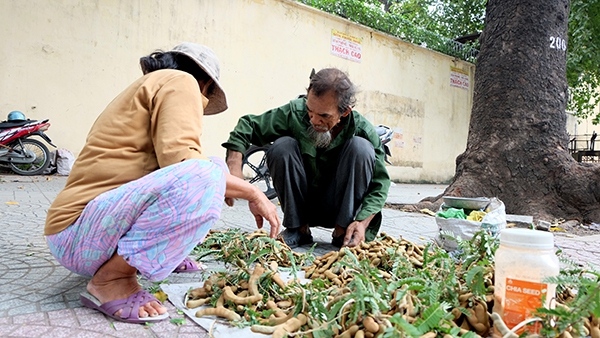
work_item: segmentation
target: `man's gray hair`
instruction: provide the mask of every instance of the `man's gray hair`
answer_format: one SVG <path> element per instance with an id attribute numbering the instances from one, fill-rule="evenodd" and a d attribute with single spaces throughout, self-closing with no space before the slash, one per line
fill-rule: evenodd
<path id="1" fill-rule="evenodd" d="M 311 91 L 318 97 L 319 97 L 330 91 L 333 91 L 337 99 L 338 107 L 338 111 L 342 114 L 350 107 L 354 106 L 356 102 L 356 87 L 350 80 L 346 73 L 336 68 L 325 68 L 314 74 L 311 74 L 309 87 L 307 89 L 307 94 Z"/>

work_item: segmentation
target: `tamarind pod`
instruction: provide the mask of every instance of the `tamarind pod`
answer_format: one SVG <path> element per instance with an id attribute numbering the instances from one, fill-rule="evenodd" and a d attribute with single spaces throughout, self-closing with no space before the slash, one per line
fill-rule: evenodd
<path id="1" fill-rule="evenodd" d="M 332 279 L 332 281 L 336 286 L 340 287 L 344 284 L 341 279 L 336 277 Z"/>
<path id="2" fill-rule="evenodd" d="M 268 236 L 268 235 L 265 230 L 261 230 L 256 230 L 253 232 L 245 236 L 247 240 L 252 240 L 259 237 L 264 237 Z"/>
<path id="3" fill-rule="evenodd" d="M 371 265 L 376 267 L 377 265 L 378 267 L 381 262 L 381 259 L 377 257 L 375 258 L 371 261 Z"/>
<path id="4" fill-rule="evenodd" d="M 493 322 L 494 327 L 503 337 L 511 331 L 506 325 L 499 314 L 497 312 L 493 312 L 495 313 L 492 313 L 491 318 Z M 513 333 L 507 338 L 518 338 L 518 334 Z"/>
<path id="5" fill-rule="evenodd" d="M 413 248 L 414 248 L 413 251 L 420 256 L 424 256 L 423 255 L 424 246 L 414 245 Z"/>
<path id="6" fill-rule="evenodd" d="M 248 287 L 251 296 L 255 296 L 260 295 L 259 291 L 258 290 L 258 286 L 260 278 L 264 272 L 266 270 L 259 264 L 257 264 L 254 269 L 249 279 L 249 289 Z"/>
<path id="7" fill-rule="evenodd" d="M 591 322 L 592 326 L 600 326 L 600 323 L 599 318 L 593 315 L 591 317 Z"/>
<path id="8" fill-rule="evenodd" d="M 465 318 L 473 328 L 475 332 L 481 335 L 481 334 L 485 334 L 489 330 L 489 326 L 479 321 L 474 309 L 470 308 L 466 310 L 471 314 Z"/>
<path id="9" fill-rule="evenodd" d="M 433 331 L 429 331 L 431 332 L 428 332 L 420 336 L 419 338 L 435 338 L 437 335 L 437 333 Z"/>
<path id="10" fill-rule="evenodd" d="M 273 333 L 273 338 L 283 338 L 288 333 L 292 333 L 298 331 L 302 326 L 306 324 L 308 318 L 304 314 L 300 313 L 297 317 L 292 318 L 288 320 L 282 324 L 278 325 L 277 326 Z"/>
<path id="11" fill-rule="evenodd" d="M 275 303 L 279 308 L 283 309 L 291 307 L 293 305 L 292 301 L 288 300 L 282 300 Z"/>
<path id="12" fill-rule="evenodd" d="M 271 275 L 271 277 L 272 281 L 278 285 L 281 289 L 285 289 L 287 286 L 285 282 L 282 279 L 279 273 L 277 272 L 276 272 Z"/>
<path id="13" fill-rule="evenodd" d="M 350 338 L 354 337 L 354 336 L 359 329 L 359 326 L 355 324 L 351 326 L 341 334 L 337 337 L 342 338 Z"/>
<path id="14" fill-rule="evenodd" d="M 559 336 L 559 338 L 572 338 L 572 335 L 567 331 L 563 331 Z"/>
<path id="15" fill-rule="evenodd" d="M 454 321 L 458 320 L 462 314 L 462 313 L 459 308 L 456 307 L 452 309 L 451 312 L 452 313 L 454 317 Z"/>
<path id="16" fill-rule="evenodd" d="M 276 328 L 275 326 L 269 326 L 256 324 L 251 326 L 251 331 L 255 333 L 268 334 L 273 334 Z"/>
<path id="17" fill-rule="evenodd" d="M 379 271 L 384 279 L 389 279 L 393 276 L 391 274 L 385 271 L 381 270 L 379 270 Z"/>
<path id="18" fill-rule="evenodd" d="M 471 326 L 469 322 L 467 321 L 469 320 L 463 320 L 460 326 L 461 329 L 466 329 L 467 331 L 471 331 Z"/>
<path id="19" fill-rule="evenodd" d="M 367 316 L 363 319 L 362 323 L 366 331 L 373 333 L 375 333 L 379 330 L 379 326 L 372 316 Z"/>
<path id="20" fill-rule="evenodd" d="M 244 290 L 240 292 L 236 295 L 239 297 L 247 297 L 248 295 L 248 290 Z"/>
<path id="21" fill-rule="evenodd" d="M 225 278 L 218 280 L 217 285 L 221 289 L 225 287 L 227 282 Z"/>
<path id="22" fill-rule="evenodd" d="M 364 338 L 365 336 L 365 332 L 363 330 L 359 330 L 355 333 L 354 338 Z"/>
<path id="23" fill-rule="evenodd" d="M 225 300 L 224 298 L 224 294 L 222 293 L 219 298 L 218 298 L 216 302 L 216 306 L 214 307 L 224 307 Z"/>
<path id="24" fill-rule="evenodd" d="M 223 296 L 225 300 L 229 300 L 235 304 L 242 305 L 253 304 L 257 303 L 263 299 L 263 296 L 259 294 L 259 295 L 240 297 L 234 294 L 232 290 L 229 286 L 226 286 L 223 290 Z"/>
<path id="25" fill-rule="evenodd" d="M 386 328 L 384 324 L 382 323 L 377 324 L 379 325 L 379 329 L 378 330 L 375 334 L 375 336 L 379 336 L 383 334 Z"/>
<path id="26" fill-rule="evenodd" d="M 365 338 L 374 338 L 375 336 L 375 334 L 370 332 L 365 332 L 364 335 Z"/>
<path id="27" fill-rule="evenodd" d="M 313 277 L 314 272 L 318 269 L 314 266 L 312 266 L 308 268 L 309 269 L 305 271 L 305 277 L 307 278 L 311 278 L 312 275 Z"/>
<path id="28" fill-rule="evenodd" d="M 453 336 L 449 334 L 446 334 L 442 337 L 445 338 L 453 338 Z"/>
<path id="29" fill-rule="evenodd" d="M 195 308 L 203 305 L 209 303 L 210 299 L 210 297 L 207 297 L 207 298 L 191 300 L 188 300 L 186 303 L 186 307 L 192 309 L 190 308 Z"/>
<path id="30" fill-rule="evenodd" d="M 209 296 L 207 290 L 203 287 L 193 289 L 187 292 L 188 297 L 194 299 L 196 299 L 205 298 Z"/>
<path id="31" fill-rule="evenodd" d="M 486 309 L 486 306 L 484 306 L 485 303 L 478 302 L 475 306 L 474 311 L 477 318 L 479 322 L 485 324 L 487 328 L 488 330 L 489 328 L 489 315 Z"/>
<path id="32" fill-rule="evenodd" d="M 324 276 L 331 280 L 333 280 L 333 279 L 338 277 L 338 275 L 334 274 L 331 270 L 328 270 L 324 271 Z"/>
<path id="33" fill-rule="evenodd" d="M 406 253 L 408 256 L 412 256 L 412 255 L 414 251 L 414 247 L 411 242 L 406 248 Z"/>
<path id="34" fill-rule="evenodd" d="M 277 272 L 278 270 L 278 265 L 277 261 L 270 261 L 269 264 L 269 269 L 274 272 Z"/>
<path id="35" fill-rule="evenodd" d="M 458 300 L 461 304 L 466 302 L 470 298 L 473 296 L 473 293 L 469 292 L 467 293 L 465 293 L 458 296 Z"/>
<path id="36" fill-rule="evenodd" d="M 600 338 L 600 327 L 597 325 L 593 326 L 591 326 L 589 330 L 591 338 Z"/>
<path id="37" fill-rule="evenodd" d="M 344 331 L 348 329 L 348 326 L 346 326 L 346 322 L 347 322 L 350 311 L 351 310 L 347 310 L 342 313 L 342 314 L 340 322 L 343 332 Z"/>
<path id="38" fill-rule="evenodd" d="M 266 304 L 267 308 L 275 311 L 274 314 L 275 317 L 283 317 L 287 316 L 287 314 L 279 308 L 275 302 L 271 300 L 268 300 Z"/>
<path id="39" fill-rule="evenodd" d="M 420 267 L 424 266 L 423 265 L 422 261 L 420 261 L 414 257 L 412 255 L 408 260 L 415 266 Z"/>
<path id="40" fill-rule="evenodd" d="M 285 317 L 276 317 L 265 319 L 259 319 L 259 324 L 263 325 L 274 326 L 280 325 L 293 318 L 294 316 L 294 311 L 290 311 Z"/>
<path id="41" fill-rule="evenodd" d="M 209 315 L 213 315 L 215 316 L 224 318 L 230 321 L 237 321 L 241 320 L 241 316 L 239 315 L 235 312 L 231 310 L 227 309 L 223 307 L 217 307 L 213 308 L 210 308 L 202 309 L 196 312 L 195 316 L 197 317 L 201 317 Z"/>
<path id="42" fill-rule="evenodd" d="M 411 294 L 409 293 L 406 294 L 406 298 L 407 308 L 406 306 L 407 311 L 407 315 L 412 316 L 410 317 L 415 317 L 417 313 L 416 308 L 414 305 L 413 299 Z"/>
<path id="43" fill-rule="evenodd" d="M 340 265 L 336 265 L 334 266 L 330 269 L 332 273 L 336 274 L 336 275 L 340 274 L 341 271 L 342 273 L 342 266 Z"/>
<path id="44" fill-rule="evenodd" d="M 331 265 L 332 264 L 336 261 L 338 257 L 337 253 L 334 252 L 328 259 L 326 263 L 316 271 L 321 274 L 328 270 Z"/>
<path id="45" fill-rule="evenodd" d="M 322 261 L 326 259 L 335 254 L 337 254 L 337 252 L 333 251 L 329 251 L 331 252 L 328 252 L 322 256 L 317 258 L 318 260 Z"/>

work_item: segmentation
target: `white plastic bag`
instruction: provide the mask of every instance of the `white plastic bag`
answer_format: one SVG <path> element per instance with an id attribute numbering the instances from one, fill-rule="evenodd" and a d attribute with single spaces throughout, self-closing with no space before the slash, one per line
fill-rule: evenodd
<path id="1" fill-rule="evenodd" d="M 474 234 L 484 229 L 495 236 L 498 232 L 506 227 L 506 215 L 504 202 L 495 197 L 490 199 L 490 203 L 488 206 L 489 212 L 483 218 L 481 222 L 472 221 L 463 219 L 435 217 L 438 227 L 440 232 L 436 240 L 446 251 L 453 251 L 457 249 L 457 243 L 453 238 L 459 238 L 463 240 L 468 240 L 472 238 Z M 442 206 L 439 210 L 442 211 Z"/>
<path id="2" fill-rule="evenodd" d="M 68 176 L 69 175 L 75 160 L 74 155 L 69 150 L 62 148 L 56 149 L 56 167 L 58 175 Z"/>

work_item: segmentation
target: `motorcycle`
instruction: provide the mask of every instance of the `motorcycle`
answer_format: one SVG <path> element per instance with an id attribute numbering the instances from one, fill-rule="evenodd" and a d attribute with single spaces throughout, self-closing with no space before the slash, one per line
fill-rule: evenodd
<path id="1" fill-rule="evenodd" d="M 40 121 L 36 120 L 29 120 L 20 112 L 15 111 L 10 113 L 7 121 L 0 122 L 0 164 L 9 166 L 14 173 L 26 176 L 40 175 L 47 169 L 50 164 L 50 152 L 45 144 L 38 140 L 29 137 L 35 136 L 39 136 L 49 144 L 56 148 L 48 136 L 44 132 L 50 128 L 49 118 Z"/>
<path id="2" fill-rule="evenodd" d="M 273 199 L 277 196 L 274 187 L 273 188 L 271 177 L 266 162 L 266 152 L 270 146 L 270 144 L 262 146 L 251 145 L 249 149 L 244 153 L 242 165 L 242 169 L 245 176 L 250 176 L 249 183 L 257 185 L 269 199 Z M 389 127 L 381 124 L 375 127 L 381 141 L 383 149 L 385 153 L 385 162 L 391 165 L 388 157 L 392 156 L 389 148 L 387 144 L 393 139 L 393 130 Z"/>

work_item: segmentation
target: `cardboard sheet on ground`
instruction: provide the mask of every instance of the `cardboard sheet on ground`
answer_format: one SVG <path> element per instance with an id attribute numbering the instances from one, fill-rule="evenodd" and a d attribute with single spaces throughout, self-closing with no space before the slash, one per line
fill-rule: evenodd
<path id="1" fill-rule="evenodd" d="M 195 288 L 202 287 L 205 282 L 201 281 L 200 282 L 176 284 L 161 284 L 161 288 L 168 296 L 168 298 L 175 307 L 183 312 L 193 321 L 208 331 L 212 329 L 212 333 L 215 338 L 237 338 L 241 337 L 264 338 L 269 336 L 252 332 L 249 327 L 240 328 L 230 325 L 228 321 L 224 319 L 211 316 L 198 318 L 194 315 L 198 310 L 210 306 L 204 306 L 192 309 L 188 309 L 185 305 L 185 295 L 188 290 Z M 292 279 L 289 273 L 285 272 L 280 272 L 281 278 L 285 281 Z M 304 277 L 304 271 L 299 271 L 297 274 L 301 282 L 307 281 Z"/>

